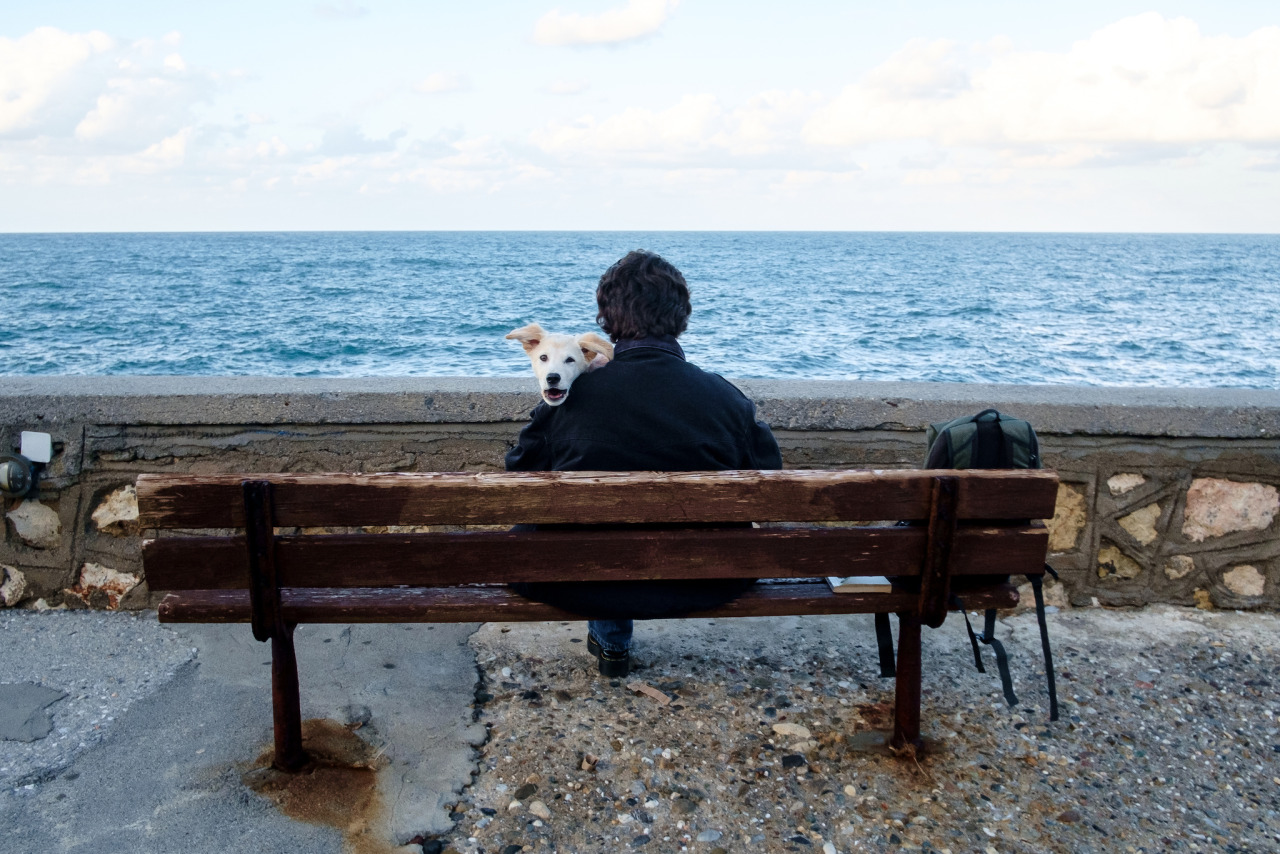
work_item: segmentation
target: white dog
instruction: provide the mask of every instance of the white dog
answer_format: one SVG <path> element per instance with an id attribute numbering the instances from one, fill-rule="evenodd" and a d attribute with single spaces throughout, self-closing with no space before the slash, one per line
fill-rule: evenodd
<path id="1" fill-rule="evenodd" d="M 577 336 L 548 333 L 535 322 L 506 334 L 505 338 L 519 341 L 530 358 L 542 397 L 549 406 L 558 406 L 566 400 L 571 385 L 580 374 L 605 366 L 613 357 L 613 345 L 595 333 L 585 333 Z"/>

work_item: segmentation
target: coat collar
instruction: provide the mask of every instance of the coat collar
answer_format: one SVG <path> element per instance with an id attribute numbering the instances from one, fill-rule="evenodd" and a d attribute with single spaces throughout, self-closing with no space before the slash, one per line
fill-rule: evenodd
<path id="1" fill-rule="evenodd" d="M 673 335 L 660 335 L 629 339 L 622 339 L 617 342 L 614 347 L 615 356 L 629 350 L 645 348 L 656 349 L 672 354 L 683 360 L 686 358 L 683 350 Z"/>

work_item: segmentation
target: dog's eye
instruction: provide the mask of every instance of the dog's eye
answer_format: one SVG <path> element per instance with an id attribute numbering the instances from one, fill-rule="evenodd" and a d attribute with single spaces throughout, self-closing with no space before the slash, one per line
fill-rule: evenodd
<path id="1" fill-rule="evenodd" d="M 548 361 L 548 357 L 545 353 L 539 356 L 540 360 L 540 361 L 544 362 Z"/>

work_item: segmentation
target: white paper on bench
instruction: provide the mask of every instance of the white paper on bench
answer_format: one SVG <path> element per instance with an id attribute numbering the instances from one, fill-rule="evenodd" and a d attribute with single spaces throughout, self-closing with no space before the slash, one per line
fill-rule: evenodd
<path id="1" fill-rule="evenodd" d="M 891 592 L 893 587 L 886 576 L 861 576 L 839 577 L 830 576 L 826 579 L 833 592 L 842 593 L 856 593 Z"/>

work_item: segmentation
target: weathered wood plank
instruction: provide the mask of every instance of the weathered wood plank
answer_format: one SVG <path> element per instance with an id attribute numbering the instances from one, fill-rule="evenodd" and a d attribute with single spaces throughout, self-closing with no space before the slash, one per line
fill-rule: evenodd
<path id="1" fill-rule="evenodd" d="M 290 623 L 472 622 L 508 622 L 586 619 L 582 616 L 523 598 L 500 586 L 438 589 L 400 589 L 358 588 L 331 591 L 286 589 L 282 591 L 283 616 Z M 703 618 L 864 613 L 915 607 L 916 593 L 833 594 L 822 580 L 760 584 L 734 601 L 715 609 L 690 613 L 683 616 Z M 248 591 L 192 591 L 168 594 L 158 608 L 161 622 L 248 622 L 250 614 Z M 1018 595 L 1013 585 L 996 585 L 965 593 L 965 604 L 969 609 L 1005 608 L 1017 605 Z"/>
<path id="2" fill-rule="evenodd" d="M 925 560 L 921 575 L 921 592 L 918 613 L 924 624 L 934 628 L 941 626 L 945 619 L 948 608 L 951 571 L 951 556 L 957 524 L 955 509 L 957 498 L 957 480 L 953 477 L 941 476 L 934 479 Z"/>
<path id="3" fill-rule="evenodd" d="M 265 641 L 273 637 L 288 637 L 289 643 L 282 646 L 289 648 L 281 655 L 292 655 L 292 630 L 287 629 L 279 614 L 279 580 L 272 495 L 273 486 L 268 482 L 245 481 L 242 486 L 246 510 L 245 551 L 253 611 L 253 632 L 256 640 Z M 293 679 L 295 686 L 297 681 L 295 672 Z"/>
<path id="4" fill-rule="evenodd" d="M 268 480 L 275 486 L 277 524 L 284 527 L 319 526 L 508 524 L 778 521 L 807 522 L 928 518 L 931 477 L 942 472 L 917 470 L 789 471 L 751 472 L 639 472 L 301 474 L 205 475 L 140 475 L 137 486 L 143 528 L 237 528 L 245 525 L 240 484 L 246 480 Z M 960 519 L 1048 518 L 1053 515 L 1057 477 L 1052 471 L 968 471 L 944 473 L 959 477 L 957 514 Z"/>
<path id="5" fill-rule="evenodd" d="M 919 575 L 925 558 L 926 529 L 922 527 L 872 527 L 868 528 L 562 531 L 290 536 L 277 537 L 275 551 L 281 587 L 380 587 L 400 585 L 439 586 L 482 582 L 544 581 L 738 577 L 819 577 L 827 575 Z M 166 538 L 144 542 L 146 577 L 151 590 L 231 589 L 248 586 L 247 552 L 242 537 L 225 538 Z M 1042 568 L 1048 532 L 1040 525 L 998 526 L 960 526 L 950 558 L 950 571 L 955 576 L 1034 573 Z"/>

